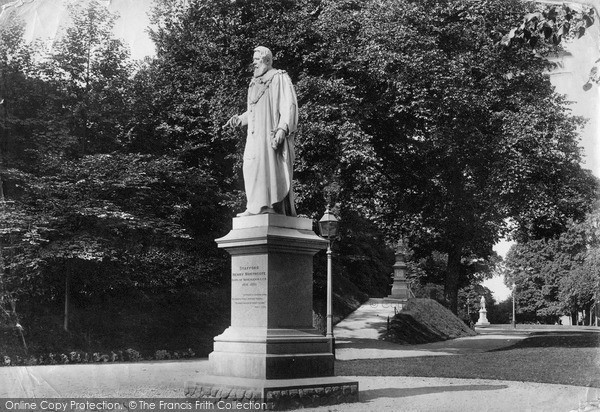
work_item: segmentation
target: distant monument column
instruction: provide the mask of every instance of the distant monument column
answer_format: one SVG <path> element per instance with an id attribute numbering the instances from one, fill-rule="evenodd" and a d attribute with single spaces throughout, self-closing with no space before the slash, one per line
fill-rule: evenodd
<path id="1" fill-rule="evenodd" d="M 313 327 L 312 307 L 313 303 L 313 255 L 327 246 L 327 242 L 312 231 L 312 220 L 275 214 L 260 214 L 233 219 L 233 231 L 215 241 L 231 255 L 231 326 L 214 339 L 214 351 L 209 355 L 210 375 L 185 384 L 186 397 L 235 402 L 267 403 L 269 409 L 283 409 L 358 401 L 358 382 L 334 377 L 334 357 L 329 348 L 329 340 Z"/>
<path id="2" fill-rule="evenodd" d="M 395 255 L 396 259 L 394 266 L 393 282 L 391 292 L 385 300 L 399 300 L 405 302 L 410 298 L 410 293 L 406 276 L 408 272 L 406 261 L 407 248 L 404 241 L 399 240 Z"/>
<path id="3" fill-rule="evenodd" d="M 488 320 L 487 319 L 487 312 L 486 307 L 485 300 L 484 296 L 481 296 L 480 304 L 479 317 L 478 322 L 477 320 L 476 326 L 489 326 L 490 324 Z"/>

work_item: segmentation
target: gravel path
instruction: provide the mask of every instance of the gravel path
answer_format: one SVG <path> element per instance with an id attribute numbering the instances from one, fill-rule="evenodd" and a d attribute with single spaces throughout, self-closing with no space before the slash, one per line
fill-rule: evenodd
<path id="1" fill-rule="evenodd" d="M 303 411 L 329 411 L 376 412 L 387 411 L 410 412 L 414 411 L 441 412 L 463 412 L 476 411 L 499 412 L 514 412 L 518 411 L 529 412 L 566 412 L 579 409 L 583 411 L 585 407 L 591 405 L 591 401 L 600 399 L 600 389 L 569 386 L 507 381 L 435 378 L 393 377 L 353 377 L 359 381 L 359 403 L 338 405 L 326 408 L 303 409 Z"/>
<path id="2" fill-rule="evenodd" d="M 183 397 L 183 383 L 208 372 L 208 360 L 199 360 L 123 363 L 33 366 L 5 367 L 0 368 L 0 398 L 14 397 L 27 398 L 61 397 L 65 398 L 74 397 L 80 398 L 95 397 Z"/>
<path id="3" fill-rule="evenodd" d="M 550 411 L 565 412 L 573 410 L 583 411 L 592 401 L 600 399 L 600 389 L 571 386 L 508 381 L 432 378 L 398 377 L 359 377 L 348 377 L 359 382 L 360 402 L 304 410 L 309 411 L 401 411 L 456 412 L 481 411 Z M 123 398 L 183 398 L 183 382 L 206 373 L 207 360 L 126 364 L 97 364 L 0 368 L 0 398 L 15 397 L 38 398 L 51 397 L 70 398 L 118 397 Z"/>

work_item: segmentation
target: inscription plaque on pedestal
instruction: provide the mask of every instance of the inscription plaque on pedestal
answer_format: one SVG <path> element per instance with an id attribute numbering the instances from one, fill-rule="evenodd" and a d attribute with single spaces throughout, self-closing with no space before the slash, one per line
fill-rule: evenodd
<path id="1" fill-rule="evenodd" d="M 263 256 L 236 256 L 232 261 L 231 296 L 231 303 L 232 319 L 240 326 L 266 326 L 267 296 L 267 290 L 268 286 L 267 277 L 267 258 L 264 254 Z"/>

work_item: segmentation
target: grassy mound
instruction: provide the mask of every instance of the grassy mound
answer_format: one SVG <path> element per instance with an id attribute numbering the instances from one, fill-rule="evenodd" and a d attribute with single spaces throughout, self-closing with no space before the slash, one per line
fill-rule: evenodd
<path id="1" fill-rule="evenodd" d="M 463 337 L 477 335 L 467 325 L 450 311 L 434 300 L 428 299 L 411 299 L 395 317 L 390 322 L 390 327 L 382 339 L 402 344 L 417 344 L 434 342 Z"/>

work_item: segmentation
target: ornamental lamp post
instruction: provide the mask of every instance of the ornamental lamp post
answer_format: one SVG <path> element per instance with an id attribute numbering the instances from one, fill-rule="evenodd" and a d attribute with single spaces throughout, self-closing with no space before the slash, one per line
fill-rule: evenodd
<path id="1" fill-rule="evenodd" d="M 325 212 L 325 213 L 319 222 L 320 235 L 328 241 L 327 252 L 327 298 L 326 331 L 326 336 L 329 341 L 329 348 L 332 354 L 333 353 L 334 345 L 333 326 L 332 303 L 332 253 L 331 246 L 333 239 L 337 236 L 339 221 L 330 211 L 328 205 Z"/>
<path id="2" fill-rule="evenodd" d="M 512 310 L 512 323 L 513 329 L 516 329 L 516 322 L 515 315 L 516 317 L 515 304 L 515 299 L 516 285 L 513 281 L 512 290 L 512 299 L 513 303 Z"/>

